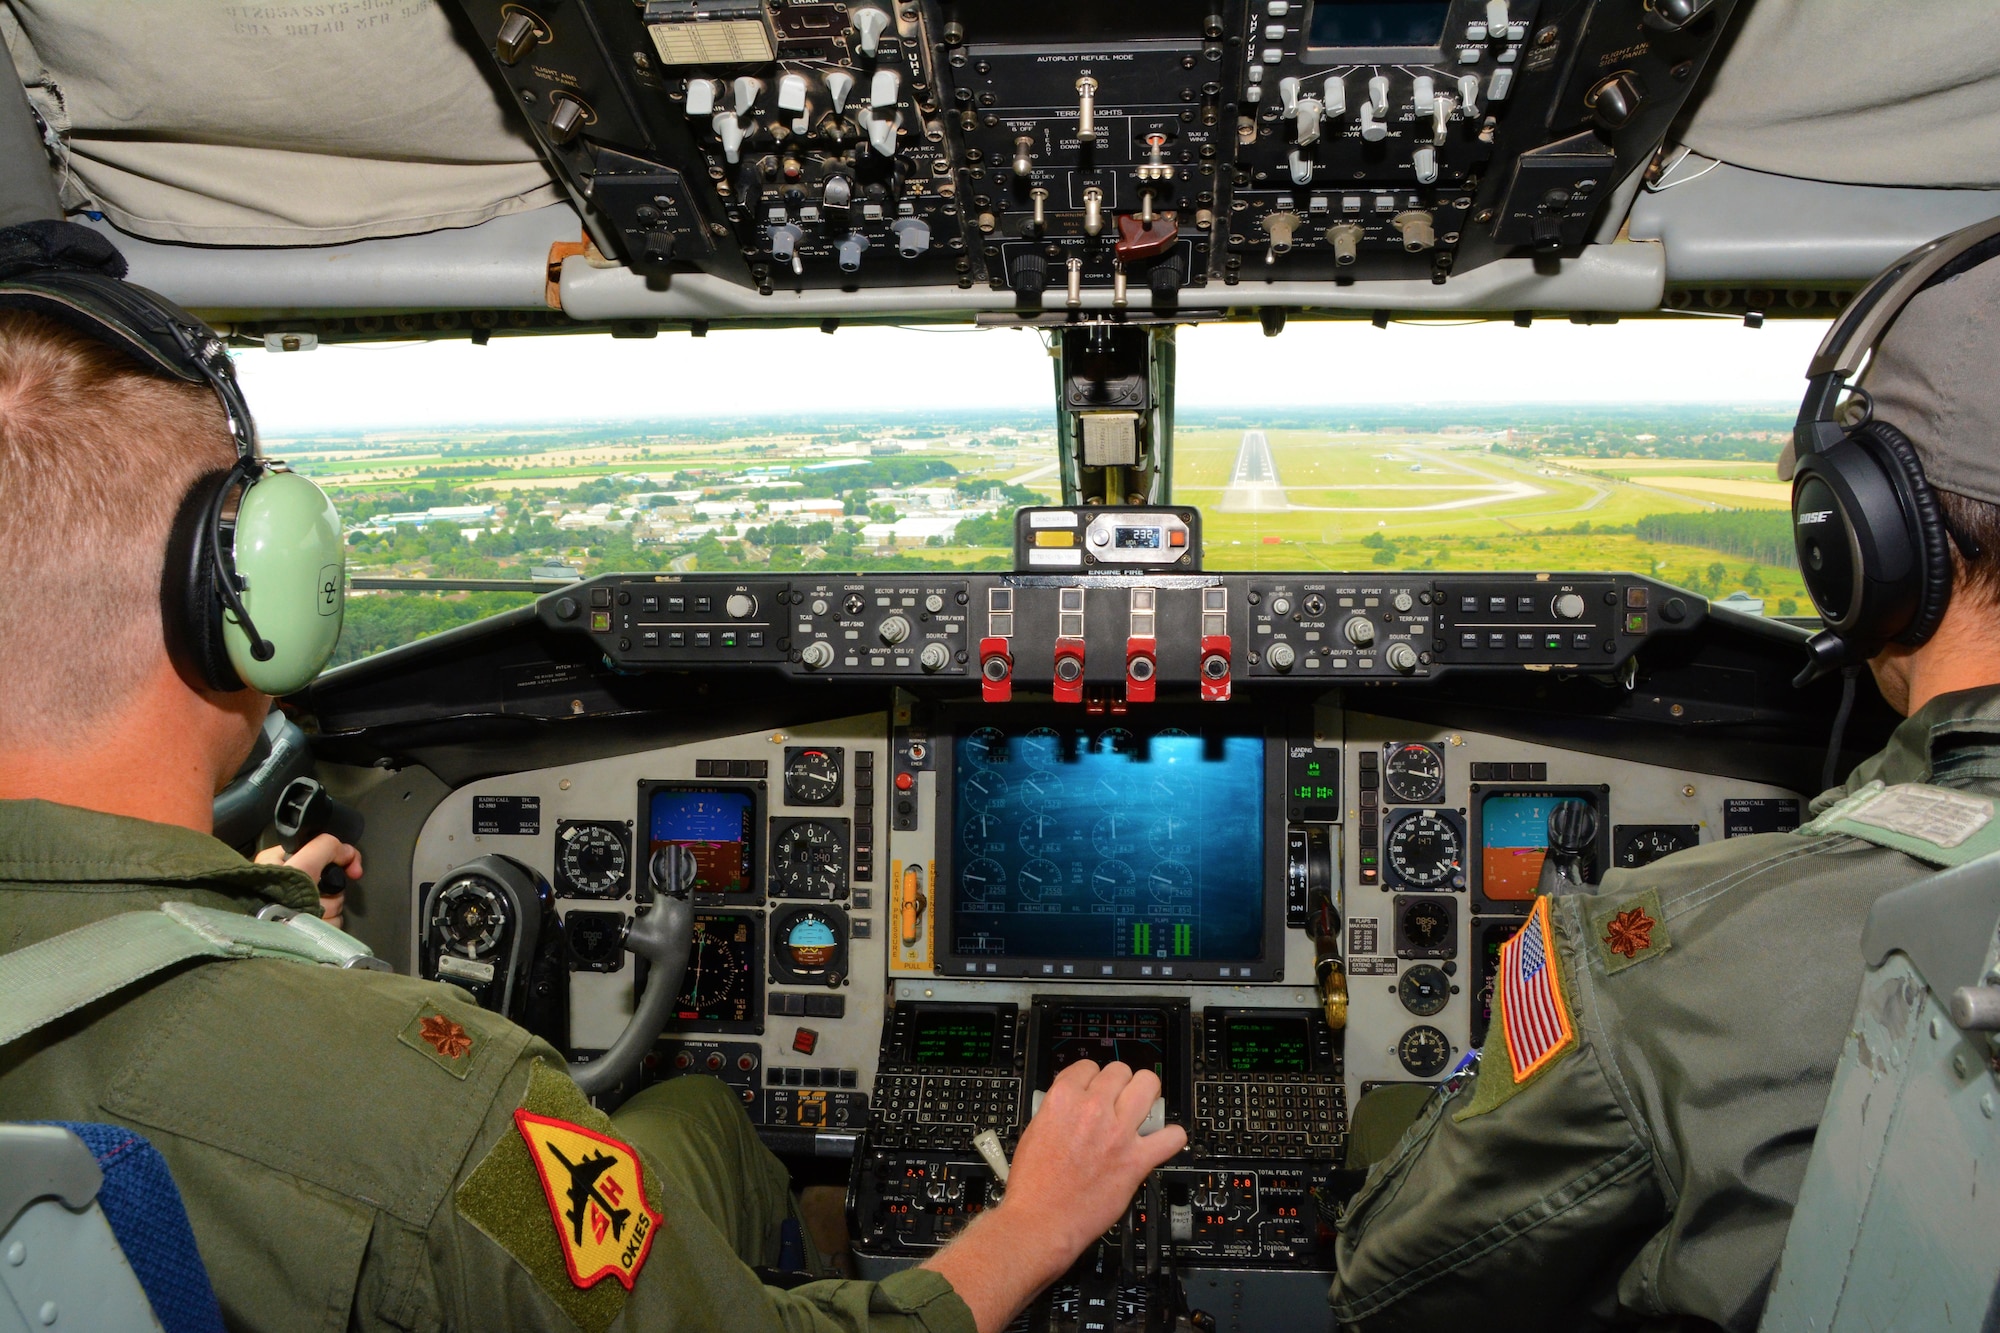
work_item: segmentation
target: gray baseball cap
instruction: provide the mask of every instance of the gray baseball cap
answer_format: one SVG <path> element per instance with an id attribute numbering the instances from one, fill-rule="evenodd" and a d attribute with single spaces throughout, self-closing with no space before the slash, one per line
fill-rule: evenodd
<path id="1" fill-rule="evenodd" d="M 1926 289 L 1909 301 L 1877 345 L 1858 383 L 1873 399 L 1873 418 L 1900 429 L 1912 442 L 1932 486 L 1989 503 L 2000 504 L 2000 262 L 1988 261 Z M 1788 445 L 1780 464 L 1780 477 L 1791 478 L 1794 451 Z"/>

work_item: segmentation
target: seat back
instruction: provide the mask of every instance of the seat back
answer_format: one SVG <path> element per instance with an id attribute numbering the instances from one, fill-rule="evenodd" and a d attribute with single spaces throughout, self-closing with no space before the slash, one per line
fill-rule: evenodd
<path id="1" fill-rule="evenodd" d="M 2000 857 L 1986 857 L 1887 895 L 1875 905 L 1864 938 L 1865 979 L 1760 1328 L 1762 1333 L 1856 1333 L 1888 1329 L 1992 1330 L 2000 1327 L 2000 1047 Z"/>
<path id="2" fill-rule="evenodd" d="M 0 1124 L 0 1308 L 0 1333 L 47 1333 L 51 1330 L 157 1330 L 161 1333 L 222 1333 L 220 1311 L 195 1245 L 183 1203 L 162 1158 L 146 1139 L 113 1124 Z"/>

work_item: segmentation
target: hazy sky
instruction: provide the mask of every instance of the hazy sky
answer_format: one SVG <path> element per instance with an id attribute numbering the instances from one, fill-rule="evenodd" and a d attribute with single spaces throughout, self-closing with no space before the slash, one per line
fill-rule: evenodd
<path id="1" fill-rule="evenodd" d="M 303 353 L 242 352 L 237 363 L 253 410 L 268 435 L 349 427 L 873 411 L 946 407 L 1051 408 L 1051 368 L 1040 336 L 1023 330 L 851 328 L 829 335 L 814 330 L 717 331 L 700 340 L 675 331 L 647 341 L 584 336 L 498 338 L 481 348 L 464 341 L 327 347 Z M 1578 326 L 1546 319 L 1525 330 L 1501 323 L 1372 326 L 1364 322 L 1295 323 L 1273 340 L 1253 324 L 1182 328 L 1176 402 L 1184 409 L 1545 402 L 1716 403 L 1793 401 L 1803 392 L 1803 370 L 1825 326 L 1819 321 L 1774 320 L 1758 331 L 1720 319 L 1628 320 L 1612 326 Z"/>

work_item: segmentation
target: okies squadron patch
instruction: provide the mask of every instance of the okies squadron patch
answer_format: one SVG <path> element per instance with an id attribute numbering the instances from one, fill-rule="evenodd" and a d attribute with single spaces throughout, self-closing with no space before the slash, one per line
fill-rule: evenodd
<path id="1" fill-rule="evenodd" d="M 569 1122 L 535 1114 L 523 1108 L 514 1112 L 516 1127 L 527 1144 L 551 1212 L 572 1283 L 586 1289 L 609 1275 L 630 1290 L 648 1255 L 660 1218 L 647 1204 L 643 1190 L 643 1169 L 636 1153 L 624 1143 Z"/>
<path id="2" fill-rule="evenodd" d="M 542 1290 L 585 1333 L 601 1333 L 616 1321 L 662 1227 L 660 1186 L 642 1175 L 642 1162 L 630 1146 L 608 1134 L 610 1123 L 558 1069 L 536 1061 L 513 1122 L 455 1193 L 457 1211 L 518 1261 Z M 520 1324 L 533 1322 L 524 1312 Z"/>
<path id="3" fill-rule="evenodd" d="M 1671 939 L 1656 890 L 1649 889 L 1638 895 L 1595 904 L 1590 908 L 1589 923 L 1592 943 L 1607 976 L 1661 955 L 1671 949 Z"/>

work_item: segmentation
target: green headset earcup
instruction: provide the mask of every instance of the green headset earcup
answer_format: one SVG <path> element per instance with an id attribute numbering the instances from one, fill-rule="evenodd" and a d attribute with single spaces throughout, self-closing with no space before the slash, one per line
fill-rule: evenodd
<path id="1" fill-rule="evenodd" d="M 251 642 L 230 611 L 222 611 L 223 637 L 230 663 L 247 686 L 270 695 L 285 695 L 307 685 L 330 659 L 342 627 L 345 589 L 343 529 L 332 502 L 313 481 L 289 471 L 268 471 L 242 494 L 234 526 L 233 566 L 242 583 L 241 597 L 259 635 L 275 649 L 267 661 L 256 660 Z"/>

